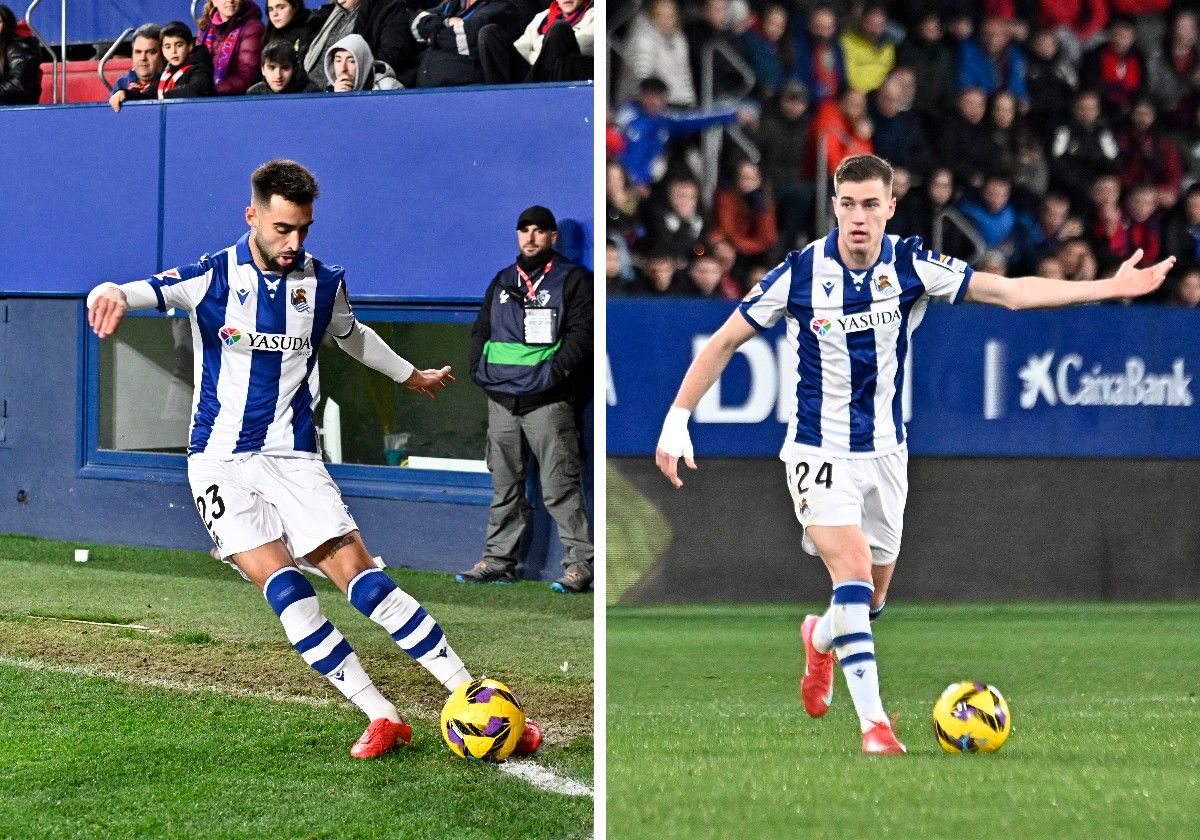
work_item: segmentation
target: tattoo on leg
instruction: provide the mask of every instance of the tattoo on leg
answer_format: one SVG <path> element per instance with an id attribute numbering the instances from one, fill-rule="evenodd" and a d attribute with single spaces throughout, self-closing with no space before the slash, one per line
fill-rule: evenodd
<path id="1" fill-rule="evenodd" d="M 331 557 L 343 548 L 351 545 L 355 542 L 354 533 L 352 532 L 338 539 L 331 547 L 326 557 Z"/>

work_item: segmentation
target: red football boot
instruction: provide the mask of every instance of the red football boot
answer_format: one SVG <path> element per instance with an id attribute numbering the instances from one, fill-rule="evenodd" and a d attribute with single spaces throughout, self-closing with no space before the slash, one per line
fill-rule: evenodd
<path id="1" fill-rule="evenodd" d="M 526 719 L 525 727 L 512 755 L 521 757 L 533 755 L 539 749 L 542 739 L 542 731 L 540 725 L 531 719 Z"/>
<path id="2" fill-rule="evenodd" d="M 353 746 L 350 751 L 351 756 L 356 759 L 376 758 L 392 749 L 398 740 L 405 744 L 410 743 L 412 736 L 412 727 L 402 720 L 398 724 L 386 718 L 380 718 L 371 721 L 364 733 Z"/>
<path id="3" fill-rule="evenodd" d="M 907 749 L 896 737 L 890 725 L 885 722 L 879 722 L 862 735 L 862 752 L 869 754 L 880 754 L 884 755 L 905 754 Z"/>
<path id="4" fill-rule="evenodd" d="M 834 657 L 832 653 L 821 653 L 812 645 L 812 637 L 820 617 L 815 615 L 808 615 L 800 627 L 805 649 L 805 673 L 801 681 L 801 694 L 806 712 L 815 719 L 826 715 L 832 701 L 834 676 Z"/>

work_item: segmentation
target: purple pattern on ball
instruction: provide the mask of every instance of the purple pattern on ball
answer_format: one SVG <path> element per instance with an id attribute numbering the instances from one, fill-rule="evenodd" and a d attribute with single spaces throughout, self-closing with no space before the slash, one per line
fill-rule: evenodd
<path id="1" fill-rule="evenodd" d="M 952 713 L 956 719 L 963 721 L 969 720 L 973 714 L 978 711 L 973 707 L 965 704 L 959 704 Z"/>
<path id="2" fill-rule="evenodd" d="M 505 718 L 496 716 L 491 716 L 483 733 L 486 736 L 496 736 L 507 722 Z"/>
<path id="3" fill-rule="evenodd" d="M 485 703 L 490 702 L 497 689 L 490 687 L 481 689 L 475 696 L 473 703 Z"/>
<path id="4" fill-rule="evenodd" d="M 446 728 L 447 735 L 449 740 L 465 752 L 466 748 L 465 741 L 454 725 L 450 724 Z"/>
<path id="5" fill-rule="evenodd" d="M 1001 709 L 997 709 L 996 716 L 997 721 L 1001 729 L 1003 729 L 1006 723 L 1007 716 L 1005 712 Z"/>

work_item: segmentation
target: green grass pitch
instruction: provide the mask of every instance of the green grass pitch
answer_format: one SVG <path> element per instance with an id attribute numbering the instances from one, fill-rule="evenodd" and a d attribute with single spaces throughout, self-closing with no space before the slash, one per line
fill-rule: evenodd
<path id="1" fill-rule="evenodd" d="M 900 716 L 896 730 L 909 749 L 907 757 L 862 756 L 858 724 L 839 672 L 832 711 L 820 721 L 806 717 L 797 691 L 804 658 L 797 628 L 808 605 L 610 607 L 607 622 L 607 822 L 609 838 L 963 838 L 1178 838 L 1200 836 L 1200 701 L 1200 604 L 1049 604 L 932 606 L 894 602 L 874 626 L 885 707 Z M 1011 738 L 991 756 L 943 754 L 931 732 L 930 709 L 944 686 L 966 678 L 996 684 L 1009 702 L 1014 722 Z"/>
<path id="2" fill-rule="evenodd" d="M 574 838 L 592 835 L 593 798 L 544 790 L 491 766 L 455 759 L 436 730 L 445 690 L 325 581 L 314 581 L 324 611 L 350 640 L 377 684 L 414 725 L 414 743 L 374 761 L 352 761 L 347 750 L 365 727 L 365 718 L 299 659 L 258 590 L 203 553 L 93 546 L 88 564 L 73 563 L 72 544 L 12 536 L 0 540 L 0 838 Z M 537 764 L 561 778 L 592 786 L 593 729 L 592 598 L 562 596 L 535 582 L 503 587 L 466 587 L 441 574 L 390 569 L 390 574 L 437 618 L 473 673 L 506 680 L 547 733 Z"/>

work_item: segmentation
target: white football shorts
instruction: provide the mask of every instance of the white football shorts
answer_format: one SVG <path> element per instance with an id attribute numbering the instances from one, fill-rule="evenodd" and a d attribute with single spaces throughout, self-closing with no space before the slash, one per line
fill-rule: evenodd
<path id="1" fill-rule="evenodd" d="M 222 558 L 258 547 L 282 537 L 294 557 L 302 557 L 327 541 L 358 529 L 339 492 L 320 460 L 252 453 L 230 460 L 188 458 L 188 476 L 194 503 Z"/>
<path id="2" fill-rule="evenodd" d="M 814 454 L 786 463 L 787 481 L 797 519 L 806 530 L 808 525 L 857 525 L 862 528 L 871 550 L 873 565 L 890 565 L 896 561 L 900 549 L 908 484 L 907 473 L 907 449 L 876 458 L 838 458 Z M 805 530 L 802 546 L 807 553 L 817 555 L 816 548 Z"/>

